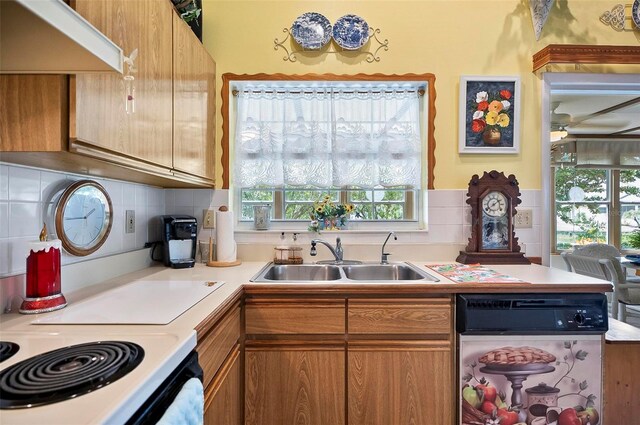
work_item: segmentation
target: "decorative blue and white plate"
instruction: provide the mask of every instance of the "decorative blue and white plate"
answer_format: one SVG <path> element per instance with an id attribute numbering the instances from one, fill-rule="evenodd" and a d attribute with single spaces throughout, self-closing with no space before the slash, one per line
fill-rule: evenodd
<path id="1" fill-rule="evenodd" d="M 309 50 L 317 50 L 323 47 L 330 41 L 332 32 L 332 27 L 328 19 L 321 14 L 314 12 L 308 12 L 299 16 L 293 23 L 291 27 L 291 33 L 295 41 L 302 47 Z"/>
<path id="2" fill-rule="evenodd" d="M 356 50 L 361 48 L 369 40 L 369 26 L 364 19 L 356 15 L 348 14 L 338 19 L 333 26 L 333 39 L 339 46 L 346 50 Z"/>
<path id="3" fill-rule="evenodd" d="M 632 19 L 635 25 L 639 30 L 640 28 L 640 0 L 635 0 L 632 7 Z"/>

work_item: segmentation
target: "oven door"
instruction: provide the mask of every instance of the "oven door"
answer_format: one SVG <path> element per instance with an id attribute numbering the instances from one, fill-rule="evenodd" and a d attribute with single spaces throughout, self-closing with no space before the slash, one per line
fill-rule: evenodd
<path id="1" fill-rule="evenodd" d="M 160 386 L 135 413 L 127 422 L 127 424 L 156 424 L 173 402 L 185 383 L 192 378 L 198 378 L 202 383 L 203 377 L 203 371 L 198 362 L 198 356 L 196 351 L 192 351 L 187 357 L 169 376 Z"/>

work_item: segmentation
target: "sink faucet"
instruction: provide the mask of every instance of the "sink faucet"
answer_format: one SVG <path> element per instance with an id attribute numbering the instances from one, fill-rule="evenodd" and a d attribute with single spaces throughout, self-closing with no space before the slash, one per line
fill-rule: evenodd
<path id="1" fill-rule="evenodd" d="M 389 239 L 392 235 L 394 236 L 394 240 L 397 240 L 397 237 L 393 231 L 389 232 L 382 246 L 381 255 L 381 264 L 388 264 L 388 256 L 392 254 L 389 253 L 385 253 L 385 247 Z"/>
<path id="2" fill-rule="evenodd" d="M 338 236 L 336 239 L 336 245 L 335 249 L 327 242 L 322 239 L 312 239 L 311 244 L 310 256 L 316 256 L 317 254 L 316 243 L 320 243 L 326 246 L 331 252 L 334 255 L 336 263 L 342 263 L 343 259 L 343 249 L 341 244 L 341 240 Z"/>

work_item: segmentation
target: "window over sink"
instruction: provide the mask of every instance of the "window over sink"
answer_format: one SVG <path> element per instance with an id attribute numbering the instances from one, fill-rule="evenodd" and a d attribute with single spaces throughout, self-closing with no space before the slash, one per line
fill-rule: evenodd
<path id="1" fill-rule="evenodd" d="M 345 204 L 353 207 L 348 216 L 350 229 L 376 229 L 383 223 L 394 222 L 394 227 L 419 230 L 426 222 L 424 193 L 433 183 L 433 116 L 434 78 L 431 74 L 403 76 L 317 76 L 284 76 L 280 79 L 271 79 L 265 74 L 252 76 L 225 74 L 223 78 L 223 139 L 223 164 L 225 168 L 225 185 L 230 182 L 240 227 L 251 228 L 254 205 L 271 204 L 274 227 L 291 228 L 307 227 L 315 202 L 326 199 L 335 204 Z M 234 158 L 231 170 L 224 162 L 231 150 Z"/>

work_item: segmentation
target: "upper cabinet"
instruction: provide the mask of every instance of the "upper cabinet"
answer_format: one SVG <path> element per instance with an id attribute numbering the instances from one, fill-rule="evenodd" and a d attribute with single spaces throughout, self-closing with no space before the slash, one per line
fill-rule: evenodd
<path id="1" fill-rule="evenodd" d="M 60 75 L 0 75 L 0 143 L 3 161 L 127 180 L 167 187 L 214 187 L 214 132 L 215 64 L 200 42 L 176 14 L 168 0 L 75 0 L 72 4 L 80 15 L 121 47 L 125 55 L 124 73 L 84 74 L 69 77 Z"/>
<path id="2" fill-rule="evenodd" d="M 215 143 L 214 139 L 215 101 L 215 63 L 203 48 L 190 28 L 177 14 L 173 14 L 173 139 L 173 169 L 179 171 L 214 180 L 214 165 Z"/>
<path id="3" fill-rule="evenodd" d="M 70 134 L 72 142 L 77 140 L 96 147 L 95 155 L 101 155 L 102 149 L 169 168 L 172 166 L 172 30 L 171 23 L 173 12 L 169 1 L 163 0 L 132 1 L 128 0 L 75 0 L 76 11 L 122 48 L 126 56 L 133 57 L 133 67 L 125 63 L 124 75 L 110 74 L 90 74 L 78 75 L 71 79 L 71 119 Z M 73 95 L 75 89 L 75 109 Z"/>

